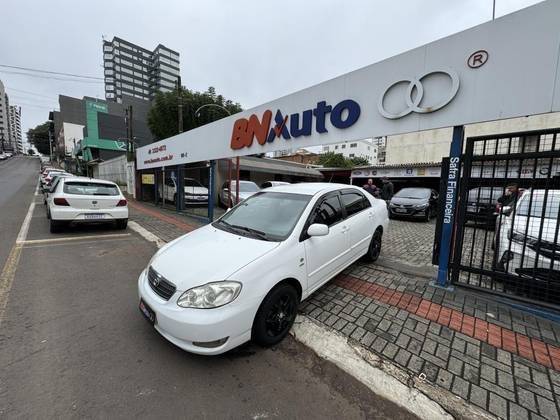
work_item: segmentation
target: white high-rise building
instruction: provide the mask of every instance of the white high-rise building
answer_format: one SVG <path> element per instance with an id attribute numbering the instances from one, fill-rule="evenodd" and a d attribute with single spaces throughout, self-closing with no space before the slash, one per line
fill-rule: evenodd
<path id="1" fill-rule="evenodd" d="M 0 79 L 0 152 L 7 150 L 12 150 L 11 145 L 10 137 L 9 114 L 9 106 L 8 97 L 5 91 L 4 85 Z"/>
<path id="2" fill-rule="evenodd" d="M 9 127 L 11 142 L 13 149 L 18 153 L 24 153 L 24 149 L 23 144 L 21 126 L 21 107 L 15 106 L 9 106 Z"/>
<path id="3" fill-rule="evenodd" d="M 359 158 L 357 157 L 365 158 L 372 165 L 377 165 L 378 163 L 379 145 L 373 143 L 371 139 L 365 139 L 356 141 L 339 143 L 323 146 L 321 153 L 333 152 L 342 155 L 347 158 Z"/>

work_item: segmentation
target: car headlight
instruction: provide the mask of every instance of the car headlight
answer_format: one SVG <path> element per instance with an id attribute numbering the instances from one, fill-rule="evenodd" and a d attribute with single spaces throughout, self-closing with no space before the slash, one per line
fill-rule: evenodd
<path id="1" fill-rule="evenodd" d="M 423 204 L 415 205 L 415 208 L 418 209 L 424 209 L 428 207 L 429 205 L 430 204 L 427 203 Z"/>
<path id="2" fill-rule="evenodd" d="M 242 287 L 241 283 L 233 281 L 218 281 L 195 287 L 186 291 L 177 299 L 177 305 L 186 308 L 198 308 L 203 309 L 216 308 L 227 304 L 233 301 L 239 294 Z"/>

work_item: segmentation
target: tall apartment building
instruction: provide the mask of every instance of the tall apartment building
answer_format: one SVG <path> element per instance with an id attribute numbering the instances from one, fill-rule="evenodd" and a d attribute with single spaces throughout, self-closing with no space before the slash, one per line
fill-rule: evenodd
<path id="1" fill-rule="evenodd" d="M 9 103 L 7 94 L 6 94 L 4 86 L 0 79 L 0 152 L 7 150 L 11 150 L 10 134 L 9 119 Z"/>
<path id="2" fill-rule="evenodd" d="M 15 106 L 9 106 L 9 129 L 13 150 L 17 151 L 17 153 L 24 153 L 24 149 L 23 144 L 21 126 L 21 107 Z"/>
<path id="3" fill-rule="evenodd" d="M 103 51 L 105 86 L 105 96 L 107 100 L 122 103 L 123 95 L 147 100 L 151 100 L 157 91 L 169 92 L 175 88 L 180 72 L 179 53 L 160 44 L 152 51 L 115 36 L 111 41 L 103 40 Z"/>
<path id="4" fill-rule="evenodd" d="M 340 143 L 324 146 L 321 153 L 333 152 L 342 155 L 347 158 L 361 157 L 367 159 L 370 164 L 374 165 L 378 164 L 378 154 L 379 146 L 375 144 L 369 139 Z"/>

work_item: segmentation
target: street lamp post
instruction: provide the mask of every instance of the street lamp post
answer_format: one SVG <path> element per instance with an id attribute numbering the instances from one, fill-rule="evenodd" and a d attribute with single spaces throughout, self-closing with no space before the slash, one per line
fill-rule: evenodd
<path id="1" fill-rule="evenodd" d="M 198 117 L 200 116 L 200 110 L 206 107 L 217 107 L 223 110 L 231 117 L 231 112 L 223 106 L 217 104 L 209 103 L 211 104 L 206 104 L 199 107 L 195 112 L 195 116 Z M 236 157 L 236 180 L 237 178 L 236 187 L 236 200 L 235 204 L 239 203 L 239 171 L 240 173 L 239 164 L 239 157 Z M 231 196 L 231 159 L 228 159 L 228 172 L 229 188 L 230 192 L 229 197 L 229 202 L 232 203 Z"/>

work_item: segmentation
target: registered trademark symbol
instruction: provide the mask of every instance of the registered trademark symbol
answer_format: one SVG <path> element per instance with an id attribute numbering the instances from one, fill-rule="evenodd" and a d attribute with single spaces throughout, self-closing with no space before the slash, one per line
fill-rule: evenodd
<path id="1" fill-rule="evenodd" d="M 468 66 L 473 69 L 474 69 L 478 68 L 482 66 L 488 61 L 489 55 L 487 51 L 485 50 L 478 50 L 470 55 L 467 61 Z"/>

